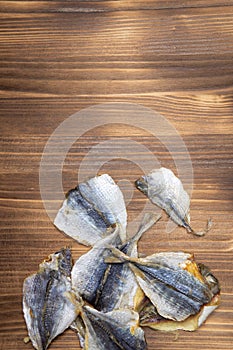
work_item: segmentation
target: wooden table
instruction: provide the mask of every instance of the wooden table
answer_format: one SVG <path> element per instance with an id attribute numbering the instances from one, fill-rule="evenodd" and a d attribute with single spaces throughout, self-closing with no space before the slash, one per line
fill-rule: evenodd
<path id="1" fill-rule="evenodd" d="M 151 230 L 145 234 L 139 246 L 139 251 L 148 254 L 156 251 L 171 250 L 185 250 L 194 252 L 197 260 L 208 265 L 219 279 L 222 287 L 222 300 L 220 306 L 200 329 L 193 333 L 182 332 L 165 334 L 146 329 L 148 349 L 203 349 L 220 350 L 233 348 L 233 261 L 232 257 L 233 239 L 233 186 L 232 163 L 233 139 L 232 132 L 233 94 L 233 2 L 229 0 L 145 1 L 130 1 L 1 1 L 0 43 L 1 47 L 1 92 L 1 156 L 0 180 L 1 198 L 1 306 L 0 349 L 14 350 L 33 349 L 31 344 L 24 344 L 23 339 L 27 334 L 22 312 L 22 284 L 25 277 L 37 271 L 38 265 L 46 256 L 64 246 L 72 246 L 74 260 L 88 250 L 60 232 L 54 227 L 43 205 L 40 192 L 39 173 L 41 157 L 47 141 L 57 127 L 71 115 L 88 107 L 104 103 L 131 103 L 136 110 L 145 107 L 160 114 L 172 125 L 185 143 L 191 158 L 194 175 L 191 208 L 192 223 L 195 228 L 203 227 L 206 219 L 212 217 L 215 226 L 203 239 L 189 235 L 181 228 L 176 228 L 171 234 L 166 231 L 167 215 Z M 100 119 L 98 128 L 91 127 L 77 139 L 70 148 L 63 166 L 63 184 L 65 192 L 76 185 L 78 171 L 86 155 L 93 157 L 93 169 L 86 168 L 86 176 L 96 167 L 101 154 L 107 154 L 107 163 L 102 164 L 101 172 L 107 172 L 117 181 L 124 179 L 132 182 L 143 173 L 138 164 L 144 158 L 149 165 L 152 154 L 161 165 L 176 170 L 174 158 L 183 161 L 184 180 L 189 171 L 186 156 L 173 134 L 163 143 L 152 130 L 154 126 L 152 117 L 149 125 L 147 111 L 145 129 L 135 126 L 132 120 L 120 124 L 115 109 L 109 108 L 109 124 L 104 126 Z M 128 206 L 129 221 L 135 219 L 146 203 L 146 198 L 126 182 L 126 189 L 133 197 Z M 115 154 L 114 141 L 127 138 L 134 141 L 143 149 L 129 155 L 126 147 L 127 159 L 114 159 Z M 79 350 L 75 334 L 70 329 L 52 343 L 51 349 Z M 58 137 L 53 158 L 48 168 L 48 182 L 53 186 L 50 170 L 56 169 L 62 139 Z M 50 200 L 60 204 L 55 193 L 50 193 Z M 169 152 L 167 142 L 171 145 L 173 152 Z M 99 153 L 89 153 L 97 147 Z"/>

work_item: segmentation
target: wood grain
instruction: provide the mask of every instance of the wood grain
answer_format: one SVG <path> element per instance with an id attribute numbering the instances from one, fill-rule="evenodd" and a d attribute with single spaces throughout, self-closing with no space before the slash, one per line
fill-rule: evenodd
<path id="1" fill-rule="evenodd" d="M 39 263 L 49 254 L 66 245 L 71 246 L 75 259 L 88 250 L 56 230 L 45 211 L 40 194 L 39 175 L 40 160 L 47 141 L 55 129 L 73 113 L 96 104 L 111 102 L 124 102 L 142 105 L 160 113 L 175 127 L 188 148 L 193 165 L 194 179 L 191 206 L 191 216 L 194 227 L 203 227 L 207 218 L 212 216 L 214 223 L 212 230 L 203 238 L 188 236 L 180 227 L 171 233 L 166 233 L 167 218 L 165 214 L 155 228 L 146 233 L 139 245 L 140 251 L 146 254 L 164 250 L 187 250 L 195 253 L 197 260 L 209 265 L 220 281 L 222 288 L 222 301 L 220 306 L 197 332 L 191 333 L 183 332 L 166 334 L 146 329 L 148 349 L 203 349 L 224 350 L 233 348 L 233 274 L 232 241 L 233 178 L 232 174 L 233 130 L 232 122 L 233 104 L 233 2 L 213 0 L 180 1 L 1 1 L 0 42 L 1 51 L 0 60 L 0 125 L 1 129 L 0 170 L 0 222 L 1 248 L 0 299 L 1 306 L 0 349 L 16 350 L 32 349 L 31 344 L 24 344 L 23 339 L 27 334 L 21 307 L 23 279 L 37 270 Z M 174 142 L 172 155 L 167 149 L 150 131 L 127 125 L 112 124 L 87 131 L 73 144 L 66 157 L 63 169 L 64 192 L 76 185 L 78 169 L 84 158 L 93 147 L 101 143 L 101 151 L 110 156 L 109 162 L 103 165 L 101 171 L 110 173 L 116 180 L 127 179 L 132 183 L 142 172 L 138 165 L 123 159 L 110 160 L 115 151 L 114 147 L 102 142 L 127 137 L 142 145 L 154 154 L 162 165 L 175 170 L 173 155 L 178 156 L 185 163 L 185 155 L 179 153 L 179 145 Z M 52 342 L 51 349 L 80 349 L 75 335 L 69 330 Z M 136 219 L 147 200 L 135 190 L 132 200 L 128 206 L 129 220 Z M 147 152 L 138 153 L 138 159 L 150 159 Z M 114 113 L 110 111 L 109 118 L 114 122 Z M 93 156 L 93 168 L 98 160 Z"/>

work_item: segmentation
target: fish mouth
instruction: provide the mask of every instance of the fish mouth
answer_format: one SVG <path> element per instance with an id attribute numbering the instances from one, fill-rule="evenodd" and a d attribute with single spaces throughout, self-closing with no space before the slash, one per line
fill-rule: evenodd
<path id="1" fill-rule="evenodd" d="M 148 194 L 148 184 L 144 178 L 145 177 L 142 177 L 140 178 L 135 181 L 135 185 L 137 189 L 138 189 L 143 193 L 146 195 Z"/>

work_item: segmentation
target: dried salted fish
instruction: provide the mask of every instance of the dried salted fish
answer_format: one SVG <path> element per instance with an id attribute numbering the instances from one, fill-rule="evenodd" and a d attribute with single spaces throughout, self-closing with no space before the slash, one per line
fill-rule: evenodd
<path id="1" fill-rule="evenodd" d="M 131 310 L 116 310 L 106 313 L 100 312 L 89 306 L 84 306 L 81 314 L 86 328 L 84 350 L 91 350 L 144 350 L 147 348 L 143 330 L 139 325 L 139 314 Z"/>
<path id="2" fill-rule="evenodd" d="M 115 232 L 109 236 L 96 243 L 92 249 L 88 252 L 80 257 L 75 263 L 73 267 L 71 275 L 72 277 L 72 287 L 76 294 L 80 295 L 84 300 L 94 305 L 97 298 L 99 287 L 101 285 L 104 274 L 108 266 L 105 262 L 105 258 L 111 254 L 111 250 L 106 247 L 109 245 L 117 246 L 122 243 L 119 235 L 120 229 L 117 225 Z"/>
<path id="3" fill-rule="evenodd" d="M 214 295 L 210 302 L 202 306 L 200 311 L 196 314 L 189 317 L 183 321 L 176 321 L 167 319 L 161 316 L 158 312 L 156 308 L 150 301 L 148 298 L 144 298 L 144 303 L 141 304 L 142 307 L 140 311 L 140 326 L 148 326 L 152 328 L 157 330 L 168 331 L 172 331 L 180 329 L 188 331 L 194 331 L 202 325 L 210 314 L 217 308 L 220 302 L 220 290 L 219 283 L 215 276 L 210 272 L 209 268 L 202 264 L 198 264 L 199 271 L 211 290 Z"/>
<path id="4" fill-rule="evenodd" d="M 186 228 L 189 233 L 192 233 L 200 236 L 205 234 L 209 230 L 211 226 L 211 220 L 208 220 L 206 228 L 203 231 L 197 232 L 192 229 L 190 225 L 190 218 L 189 213 L 190 199 L 181 182 L 174 174 L 170 169 L 165 168 L 161 168 L 153 171 L 147 175 L 140 178 L 135 182 L 136 187 L 142 192 L 150 199 L 153 204 L 155 204 L 166 211 L 167 213 L 175 223 Z"/>
<path id="5" fill-rule="evenodd" d="M 75 307 L 68 297 L 67 297 L 71 291 L 71 278 L 70 280 L 72 262 L 71 261 L 71 253 L 69 249 L 63 249 L 58 252 L 50 255 L 49 258 L 39 265 L 39 272 L 25 279 L 23 289 L 23 307 L 24 315 L 28 330 L 29 336 L 34 347 L 38 350 L 45 350 L 54 338 L 68 328 L 77 316 Z"/>
<path id="6" fill-rule="evenodd" d="M 189 219 L 189 213 L 190 199 L 181 182 L 174 174 L 170 169 L 163 168 L 153 171 L 146 176 L 143 176 L 135 182 L 137 188 L 145 194 L 152 202 L 160 207 L 165 210 L 172 219 L 179 225 L 187 227 L 186 226 Z"/>
<path id="7" fill-rule="evenodd" d="M 106 312 L 118 309 L 127 308 L 136 310 L 141 301 L 145 297 L 135 278 L 133 273 L 127 264 L 110 264 L 106 270 L 99 289 L 98 297 L 94 305 L 99 310 Z M 137 244 L 143 233 L 149 229 L 154 223 L 160 219 L 160 216 L 155 217 L 154 215 L 146 214 L 136 234 L 124 244 L 119 247 L 119 250 L 131 257 L 138 257 Z"/>
<path id="8" fill-rule="evenodd" d="M 70 326 L 78 335 L 81 347 L 87 350 L 142 350 L 147 349 L 142 326 L 168 331 L 179 329 L 196 330 L 219 304 L 220 287 L 217 280 L 206 266 L 196 263 L 192 254 L 181 252 L 157 253 L 144 258 L 138 258 L 137 243 L 143 233 L 155 223 L 157 219 L 151 214 L 146 215 L 137 233 L 131 239 L 126 235 L 127 217 L 123 196 L 119 188 L 109 175 L 105 174 L 81 184 L 69 192 L 54 222 L 57 227 L 81 243 L 92 246 L 91 250 L 79 258 L 72 269 L 70 249 L 65 249 L 53 254 L 41 264 L 38 273 L 28 277 L 24 282 L 23 309 L 30 339 L 37 350 L 46 350 L 52 340 Z M 137 187 L 150 198 L 152 202 L 164 209 L 176 223 L 184 227 L 190 232 L 195 233 L 189 225 L 189 198 L 180 181 L 169 169 L 162 168 L 136 181 Z"/>
<path id="9" fill-rule="evenodd" d="M 144 293 L 150 300 L 156 308 L 160 316 L 175 321 L 182 321 L 193 315 L 197 314 L 201 309 L 203 305 L 210 303 L 214 295 L 209 284 L 201 273 L 191 254 L 181 252 L 175 253 L 176 252 L 160 253 L 154 254 L 145 258 L 131 258 L 121 252 L 115 248 L 111 248 L 117 258 L 111 257 L 105 260 L 111 263 L 128 262 L 131 269 L 134 273 L 139 284 Z"/>
<path id="10" fill-rule="evenodd" d="M 69 192 L 64 202 L 55 219 L 54 223 L 57 228 L 81 243 L 87 245 L 93 245 L 99 240 L 104 237 L 109 233 L 113 232 L 114 228 L 117 223 L 122 228 L 120 233 L 122 240 L 126 239 L 127 214 L 124 199 L 122 193 L 111 177 L 105 173 L 103 175 L 95 177 L 84 183 L 79 184 L 77 187 Z"/>

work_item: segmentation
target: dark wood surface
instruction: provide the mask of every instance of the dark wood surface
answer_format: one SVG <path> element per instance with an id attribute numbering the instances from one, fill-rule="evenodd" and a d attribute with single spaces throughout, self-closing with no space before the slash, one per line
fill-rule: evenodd
<path id="1" fill-rule="evenodd" d="M 187 250 L 195 253 L 197 260 L 207 264 L 219 279 L 222 287 L 222 300 L 220 306 L 200 329 L 193 333 L 182 332 L 165 334 L 146 329 L 148 349 L 207 349 L 220 350 L 233 348 L 233 220 L 232 216 L 233 202 L 232 154 L 233 148 L 232 122 L 233 104 L 233 1 L 202 0 L 192 1 L 1 1 L 0 40 L 1 51 L 0 82 L 0 113 L 1 139 L 0 160 L 1 221 L 0 328 L 0 349 L 14 350 L 33 349 L 31 344 L 24 344 L 23 339 L 27 334 L 22 312 L 22 284 L 25 277 L 35 272 L 40 262 L 49 254 L 68 244 L 72 248 L 75 259 L 88 250 L 56 230 L 44 209 L 40 194 L 39 177 L 39 166 L 45 144 L 55 129 L 73 113 L 96 104 L 111 102 L 126 102 L 142 105 L 160 113 L 175 127 L 188 148 L 193 165 L 194 179 L 191 207 L 192 222 L 195 227 L 202 227 L 206 219 L 211 216 L 214 222 L 212 230 L 203 238 L 192 237 L 179 228 L 169 234 L 165 232 L 166 216 L 142 238 L 139 249 L 145 254 L 165 250 Z M 149 131 L 130 126 L 113 124 L 90 130 L 75 142 L 67 155 L 63 170 L 64 191 L 75 186 L 79 167 L 84 157 L 93 147 L 104 141 L 127 137 L 143 145 L 156 155 L 162 165 L 174 169 L 173 155 Z M 100 169 L 109 173 L 116 180 L 127 179 L 131 182 L 142 174 L 140 168 L 131 161 L 119 159 L 110 161 Z M 51 349 L 79 349 L 75 334 L 68 330 L 51 344 Z M 135 190 L 133 198 L 128 207 L 129 219 L 135 218 L 147 200 Z M 138 154 L 138 158 L 147 156 L 146 152 Z M 114 123 L 114 114 L 110 113 L 110 121 Z M 174 153 L 182 158 L 176 150 L 174 145 Z"/>

